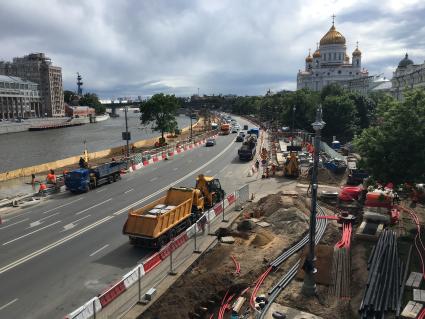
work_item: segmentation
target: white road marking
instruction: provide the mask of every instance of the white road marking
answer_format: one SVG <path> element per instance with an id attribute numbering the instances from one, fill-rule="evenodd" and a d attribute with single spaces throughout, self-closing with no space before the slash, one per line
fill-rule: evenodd
<path id="1" fill-rule="evenodd" d="M 174 166 L 173 171 L 177 171 L 178 169 L 178 167 L 175 167 Z"/>
<path id="2" fill-rule="evenodd" d="M 89 215 L 91 214 L 87 215 L 68 224 L 63 227 L 65 229 L 61 232 L 66 231 L 75 227 L 76 225 L 77 227 L 77 222 L 89 217 L 90 216 L 92 215 Z"/>
<path id="3" fill-rule="evenodd" d="M 158 179 L 159 178 L 155 177 L 151 179 L 150 178 L 150 182 L 152 182 Z"/>
<path id="4" fill-rule="evenodd" d="M 51 209 L 44 212 L 42 213 L 45 214 L 47 213 L 55 210 L 69 205 L 78 201 L 82 200 L 85 197 L 81 197 L 77 199 L 62 205 L 56 207 Z"/>
<path id="5" fill-rule="evenodd" d="M 10 224 L 7 224 L 7 225 L 0 228 L 0 230 L 3 229 L 7 228 L 12 226 L 26 221 L 30 219 L 29 218 L 25 218 L 27 219 L 24 219 L 20 221 Z"/>
<path id="6" fill-rule="evenodd" d="M 2 244 L 4 246 L 14 242 L 20 239 L 30 236 L 30 235 L 40 231 L 44 229 L 52 226 L 61 222 L 62 221 L 57 221 L 53 223 L 45 226 L 34 231 L 30 232 L 26 234 L 11 240 Z"/>
<path id="7" fill-rule="evenodd" d="M 4 309 L 17 301 L 18 301 L 18 298 L 15 298 L 15 299 L 4 305 L 0 307 L 0 311 Z"/>
<path id="8" fill-rule="evenodd" d="M 41 219 L 31 223 L 30 224 L 29 228 L 32 228 L 40 225 L 41 223 L 42 225 L 42 221 L 49 218 L 59 214 L 59 212 L 52 214 L 46 217 L 42 218 Z"/>
<path id="9" fill-rule="evenodd" d="M 102 192 L 106 190 L 107 190 L 107 188 L 103 188 L 95 192 L 98 193 Z"/>
<path id="10" fill-rule="evenodd" d="M 124 192 L 126 194 L 135 190 L 132 188 Z"/>
<path id="11" fill-rule="evenodd" d="M 4 222 L 12 220 L 27 214 L 31 213 L 33 211 L 26 211 L 28 212 L 19 213 L 15 216 L 13 216 L 5 220 L 4 221 Z"/>
<path id="12" fill-rule="evenodd" d="M 74 238 L 105 222 L 114 217 L 112 216 L 106 216 L 106 217 L 77 231 L 59 240 L 40 249 L 7 265 L 1 268 L 0 269 L 0 274 L 1 274 L 20 265 L 25 262 L 30 260 L 56 247 Z"/>
<path id="13" fill-rule="evenodd" d="M 108 244 L 100 248 L 88 256 L 90 256 L 91 257 L 95 255 L 95 254 L 108 247 L 110 245 Z"/>
<path id="14" fill-rule="evenodd" d="M 72 239 L 79 236 L 84 233 L 109 220 L 123 213 L 127 213 L 129 209 L 134 207 L 144 202 L 168 189 L 184 180 L 190 176 L 198 172 L 210 164 L 225 153 L 233 144 L 229 144 L 225 149 L 209 161 L 195 170 L 190 174 L 186 175 L 180 179 L 172 183 L 152 194 L 116 212 L 112 215 L 108 216 L 77 231 L 57 241 L 42 248 L 7 265 L 1 268 L 0 269 L 0 274 L 1 274 L 22 264 L 52 249 L 63 244 Z"/>
<path id="15" fill-rule="evenodd" d="M 90 207 L 76 213 L 75 214 L 75 215 L 79 215 L 91 209 L 101 205 L 112 200 L 112 198 L 110 198 L 104 201 L 94 205 Z"/>
<path id="16" fill-rule="evenodd" d="M 212 171 L 210 170 L 208 170 L 204 173 L 208 174 Z"/>

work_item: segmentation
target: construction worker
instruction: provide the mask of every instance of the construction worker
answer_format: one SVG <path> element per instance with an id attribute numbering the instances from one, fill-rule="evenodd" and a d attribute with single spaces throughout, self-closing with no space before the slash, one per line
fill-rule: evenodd
<path id="1" fill-rule="evenodd" d="M 46 194 L 47 187 L 45 183 L 41 182 L 40 185 L 38 193 L 41 196 L 45 196 Z"/>
<path id="2" fill-rule="evenodd" d="M 51 169 L 49 172 L 49 174 L 47 176 L 47 183 L 50 184 L 56 184 L 56 176 L 54 172 L 55 171 Z"/>
<path id="3" fill-rule="evenodd" d="M 255 163 L 255 167 L 258 172 L 259 166 L 260 164 L 258 158 Z"/>
<path id="4" fill-rule="evenodd" d="M 276 170 L 276 166 L 273 162 L 271 166 L 272 174 L 274 176 L 275 176 Z"/>

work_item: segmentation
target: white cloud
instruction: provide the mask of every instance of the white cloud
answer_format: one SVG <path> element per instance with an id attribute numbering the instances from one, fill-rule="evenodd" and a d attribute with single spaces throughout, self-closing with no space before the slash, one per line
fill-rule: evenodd
<path id="1" fill-rule="evenodd" d="M 202 93 L 264 94 L 266 90 L 295 89 L 296 72 L 304 66 L 304 60 L 309 48 L 314 49 L 316 44 L 331 26 L 331 14 L 336 14 L 336 27 L 346 36 L 349 54 L 353 50 L 357 40 L 363 53 L 363 64 L 371 73 L 391 75 L 391 66 L 395 67 L 407 50 L 416 63 L 424 60 L 425 30 L 421 19 L 425 12 L 425 2 L 413 0 L 367 1 L 322 0 L 282 1 L 207 0 L 157 1 L 106 0 L 46 1 L 15 0 L 3 3 L 0 18 L 2 52 L 0 58 L 7 59 L 33 52 L 45 52 L 56 65 L 62 66 L 65 89 L 75 89 L 75 72 L 83 74 L 84 89 L 97 92 L 103 97 L 125 95 L 148 95 L 161 91 L 183 95 L 195 93 L 199 87 Z"/>

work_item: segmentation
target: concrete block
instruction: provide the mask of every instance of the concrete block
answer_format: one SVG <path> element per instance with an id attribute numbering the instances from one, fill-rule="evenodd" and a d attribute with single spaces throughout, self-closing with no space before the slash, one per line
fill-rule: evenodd
<path id="1" fill-rule="evenodd" d="M 413 289 L 413 299 L 415 302 L 419 302 L 423 304 L 425 304 L 425 290 L 415 289 Z"/>
<path id="2" fill-rule="evenodd" d="M 153 288 L 151 288 L 146 292 L 145 296 L 145 300 L 151 301 L 153 297 L 156 293 L 156 289 L 152 287 Z"/>
<path id="3" fill-rule="evenodd" d="M 226 237 L 222 237 L 221 240 L 222 243 L 233 244 L 235 241 L 234 237 L 230 236 L 224 236 Z"/>
<path id="4" fill-rule="evenodd" d="M 409 319 L 413 319 L 417 318 L 418 314 L 419 314 L 423 307 L 424 306 L 420 303 L 415 302 L 410 300 L 404 309 L 401 314 L 402 318 Z"/>
<path id="5" fill-rule="evenodd" d="M 418 289 L 420 286 L 422 282 L 422 274 L 420 273 L 415 272 L 411 272 L 406 282 L 406 287 L 414 288 Z"/>
<path id="6" fill-rule="evenodd" d="M 269 227 L 270 225 L 270 223 L 264 222 L 258 222 L 257 225 L 259 225 L 261 227 L 266 228 L 264 227 Z"/>

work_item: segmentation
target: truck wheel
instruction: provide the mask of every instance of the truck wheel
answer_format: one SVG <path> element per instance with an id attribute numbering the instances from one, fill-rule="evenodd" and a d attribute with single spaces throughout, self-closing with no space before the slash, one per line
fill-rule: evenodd
<path id="1" fill-rule="evenodd" d="M 112 180 L 111 176 L 108 176 L 107 181 L 108 184 L 111 184 Z"/>

